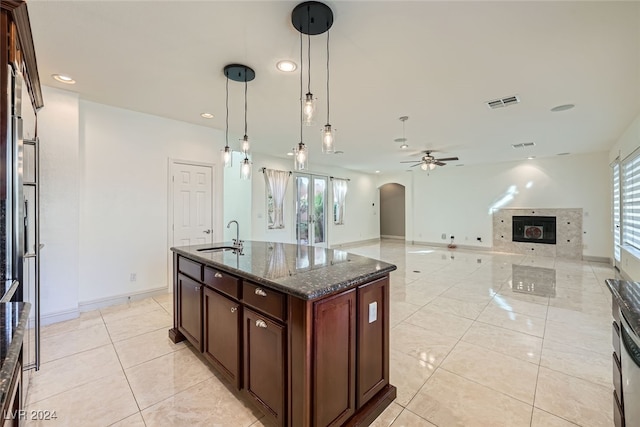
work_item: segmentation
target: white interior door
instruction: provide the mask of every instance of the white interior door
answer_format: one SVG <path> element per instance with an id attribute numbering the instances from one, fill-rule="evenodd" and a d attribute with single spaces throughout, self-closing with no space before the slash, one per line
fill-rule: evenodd
<path id="1" fill-rule="evenodd" d="M 213 212 L 213 167 L 209 165 L 202 165 L 174 162 L 172 169 L 172 204 L 173 220 L 171 246 L 181 246 L 210 243 L 214 241 Z"/>

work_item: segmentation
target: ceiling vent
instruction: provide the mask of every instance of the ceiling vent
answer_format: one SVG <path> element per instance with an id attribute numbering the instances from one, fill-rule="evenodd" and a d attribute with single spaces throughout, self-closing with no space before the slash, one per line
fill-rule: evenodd
<path id="1" fill-rule="evenodd" d="M 527 143 L 512 144 L 512 148 L 514 148 L 515 149 L 528 147 L 535 146 L 535 143 L 533 142 L 525 142 Z"/>
<path id="2" fill-rule="evenodd" d="M 520 103 L 520 99 L 516 95 L 508 97 L 493 100 L 486 102 L 487 106 L 491 109 L 495 109 L 517 104 Z"/>

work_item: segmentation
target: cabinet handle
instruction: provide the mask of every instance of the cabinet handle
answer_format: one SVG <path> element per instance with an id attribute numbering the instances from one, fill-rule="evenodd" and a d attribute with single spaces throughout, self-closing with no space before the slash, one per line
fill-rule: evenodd
<path id="1" fill-rule="evenodd" d="M 259 296 L 266 297 L 267 295 L 267 294 L 264 290 L 260 288 L 256 288 L 255 293 L 255 294 Z"/>
<path id="2" fill-rule="evenodd" d="M 231 313 L 235 313 L 236 312 L 238 307 L 231 307 Z"/>
<path id="3" fill-rule="evenodd" d="M 224 276 L 221 273 L 217 272 L 214 275 L 215 278 L 221 278 Z"/>
<path id="4" fill-rule="evenodd" d="M 256 326 L 262 328 L 267 328 L 267 326 L 266 322 L 260 319 L 256 320 Z"/>

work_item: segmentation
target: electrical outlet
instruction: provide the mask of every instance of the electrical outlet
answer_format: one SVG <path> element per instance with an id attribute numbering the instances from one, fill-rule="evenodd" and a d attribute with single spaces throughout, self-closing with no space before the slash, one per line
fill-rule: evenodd
<path id="1" fill-rule="evenodd" d="M 130 282 L 135 282 L 137 279 L 137 274 L 135 273 L 131 273 L 130 276 Z"/>
<path id="2" fill-rule="evenodd" d="M 446 233 L 442 233 L 441 237 L 444 241 L 447 237 L 446 236 Z"/>
<path id="3" fill-rule="evenodd" d="M 482 238 L 481 237 L 477 237 L 476 240 L 480 242 L 482 242 Z"/>

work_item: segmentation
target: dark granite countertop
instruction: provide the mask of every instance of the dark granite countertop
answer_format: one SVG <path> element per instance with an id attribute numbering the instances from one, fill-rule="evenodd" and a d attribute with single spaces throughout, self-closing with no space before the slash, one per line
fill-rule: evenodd
<path id="1" fill-rule="evenodd" d="M 220 251 L 210 252 L 197 250 L 217 246 L 231 246 L 230 242 L 187 246 L 170 248 L 172 251 L 220 270 L 243 277 L 268 287 L 305 300 L 311 300 L 379 278 L 396 269 L 396 265 L 334 249 L 329 249 L 291 244 L 251 241 L 246 241 L 241 253 L 237 251 Z"/>
<path id="2" fill-rule="evenodd" d="M 614 299 L 620 308 L 623 314 L 637 336 L 640 336 L 640 282 L 634 282 L 612 279 L 607 279 L 605 282 L 612 294 Z"/>
<path id="3" fill-rule="evenodd" d="M 10 302 L 8 303 L 0 303 L 0 326 L 1 330 L 0 337 L 0 404 L 4 408 L 5 400 L 9 397 L 11 381 L 18 362 L 30 310 L 31 304 L 27 302 Z"/>

